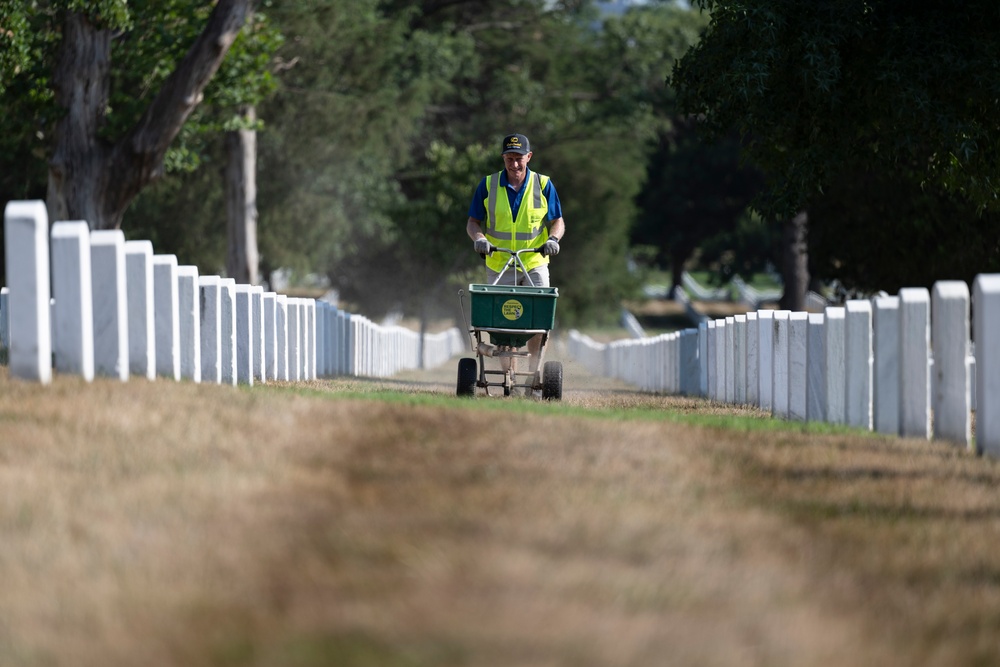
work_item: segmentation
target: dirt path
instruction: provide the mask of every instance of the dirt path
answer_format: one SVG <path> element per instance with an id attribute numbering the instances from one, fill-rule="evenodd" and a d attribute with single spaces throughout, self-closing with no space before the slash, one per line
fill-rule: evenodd
<path id="1" fill-rule="evenodd" d="M 375 665 L 383 666 L 942 665 L 997 663 L 1000 608 L 1000 466 L 941 445 L 847 434 L 819 435 L 790 430 L 716 428 L 660 418 L 662 413 L 722 415 L 734 412 L 691 400 L 640 395 L 567 362 L 563 406 L 519 399 L 405 400 L 454 392 L 455 365 L 381 381 L 334 381 L 252 390 L 158 382 L 78 382 L 63 377 L 47 388 L 0 379 L 0 665 Z M 357 396 L 382 389 L 404 390 L 404 397 Z"/>

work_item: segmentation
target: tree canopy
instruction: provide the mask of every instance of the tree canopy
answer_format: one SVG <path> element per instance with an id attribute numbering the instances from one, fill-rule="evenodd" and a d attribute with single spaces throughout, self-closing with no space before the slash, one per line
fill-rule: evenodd
<path id="1" fill-rule="evenodd" d="M 553 282 L 565 286 L 559 309 L 564 322 L 616 315 L 618 299 L 632 288 L 626 265 L 629 229 L 635 215 L 634 197 L 642 182 L 655 119 L 647 80 L 661 85 L 667 70 L 646 50 L 651 40 L 636 41 L 613 21 L 598 29 L 593 3 L 551 3 L 540 0 L 504 1 L 353 3 L 353 18 L 348 21 L 337 0 L 328 0 L 315 6 L 285 7 L 272 13 L 287 39 L 276 55 L 282 66 L 277 93 L 259 109 L 269 128 L 261 137 L 263 169 L 269 173 L 261 192 L 261 254 L 275 266 L 299 266 L 322 270 L 345 297 L 378 310 L 414 310 L 432 292 L 449 306 L 457 306 L 456 287 L 480 278 L 482 264 L 464 233 L 466 212 L 478 179 L 503 167 L 497 149 L 502 135 L 515 130 L 529 135 L 535 152 L 531 168 L 551 176 L 559 191 L 570 230 L 562 253 L 553 263 Z"/>
<path id="2" fill-rule="evenodd" d="M 621 17 L 602 18 L 591 0 L 305 0 L 279 3 L 227 0 L 207 4 L 190 0 L 55 0 L 34 3 L 0 0 L 0 25 L 12 27 L 0 36 L 0 98 L 7 112 L 0 125 L 0 195 L 6 199 L 45 197 L 50 174 L 60 166 L 60 63 L 75 63 L 65 53 L 68 17 L 107 51 L 106 68 L 78 80 L 100 80 L 90 131 L 80 136 L 102 160 L 126 147 L 147 123 L 151 108 L 218 11 L 254 7 L 218 69 L 199 91 L 183 98 L 187 115 L 159 161 L 144 158 L 139 165 L 146 177 L 134 201 L 108 218 L 130 237 L 151 239 L 159 252 L 170 252 L 208 272 L 221 272 L 225 253 L 225 220 L 221 186 L 222 132 L 237 125 L 239 107 L 255 103 L 261 129 L 258 140 L 258 237 L 264 274 L 279 268 L 322 275 L 373 316 L 394 308 L 413 313 L 433 294 L 457 305 L 452 287 L 481 277 L 482 264 L 464 233 L 467 207 L 479 178 L 503 167 L 496 148 L 502 135 L 516 131 L 530 136 L 535 153 L 531 168 L 551 176 L 560 193 L 569 230 L 552 272 L 554 283 L 563 287 L 559 313 L 562 324 L 616 317 L 620 298 L 632 294 L 636 279 L 628 271 L 629 236 L 650 156 L 673 126 L 664 82 L 672 61 L 697 38 L 699 19 L 667 2 L 638 5 Z"/>
<path id="3" fill-rule="evenodd" d="M 789 217 L 840 177 L 844 168 L 901 175 L 914 184 L 946 191 L 967 200 L 979 211 L 996 209 L 1000 172 L 1000 71 L 996 66 L 1000 45 L 1000 34 L 994 28 L 1000 18 L 1000 5 L 990 0 L 971 0 L 960 5 L 876 0 L 701 0 L 697 3 L 711 14 L 711 22 L 703 38 L 675 67 L 672 78 L 684 111 L 704 116 L 707 125 L 720 134 L 736 129 L 745 141 L 745 154 L 769 174 L 768 189 L 758 205 L 775 218 Z"/>
<path id="4" fill-rule="evenodd" d="M 759 186 L 759 175 L 756 170 L 741 164 L 739 139 L 732 133 L 711 140 L 704 138 L 700 120 L 678 110 L 673 90 L 666 81 L 673 65 L 698 41 L 700 33 L 707 24 L 707 16 L 677 7 L 656 7 L 629 12 L 612 29 L 621 34 L 620 41 L 637 44 L 635 51 L 644 58 L 646 75 L 640 80 L 643 96 L 654 110 L 656 139 L 646 166 L 646 179 L 637 200 L 638 216 L 630 238 L 636 246 L 648 246 L 655 251 L 653 259 L 656 266 L 671 267 L 674 285 L 679 285 L 682 273 L 692 256 L 712 239 L 730 238 Z M 636 248 L 636 255 L 643 255 L 642 248 Z"/>
<path id="5" fill-rule="evenodd" d="M 253 0 L 223 0 L 208 5 L 190 0 L 101 0 L 97 2 L 70 0 L 25 3 L 18 0 L 0 0 L 0 18 L 14 27 L 1 31 L 0 52 L 0 99 L 6 111 L 0 123 L 0 162 L 11 168 L 0 170 L 0 191 L 8 198 L 39 197 L 39 173 L 47 171 L 45 193 L 52 217 L 86 220 L 95 228 L 118 227 L 126 210 L 138 193 L 167 170 L 195 166 L 200 138 L 226 124 L 236 105 L 258 100 L 270 88 L 270 72 L 265 66 L 279 38 L 260 13 L 253 13 Z"/>

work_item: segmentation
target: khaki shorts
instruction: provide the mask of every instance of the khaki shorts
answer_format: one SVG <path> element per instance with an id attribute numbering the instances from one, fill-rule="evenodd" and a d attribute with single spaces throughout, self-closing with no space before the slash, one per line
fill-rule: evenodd
<path id="1" fill-rule="evenodd" d="M 533 283 L 535 287 L 549 287 L 549 268 L 547 264 L 528 271 L 528 276 L 532 279 L 530 284 L 526 278 L 525 274 L 518 270 L 511 268 L 506 271 L 497 285 L 512 285 L 529 286 Z M 494 285 L 499 273 L 487 268 L 487 284 Z M 518 281 L 515 284 L 515 275 Z"/>

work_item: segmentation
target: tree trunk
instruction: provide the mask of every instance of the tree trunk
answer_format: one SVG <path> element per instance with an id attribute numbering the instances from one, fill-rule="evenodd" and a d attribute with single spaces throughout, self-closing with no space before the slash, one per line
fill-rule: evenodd
<path id="1" fill-rule="evenodd" d="M 53 221 L 73 219 L 90 222 L 92 229 L 103 217 L 101 202 L 106 195 L 108 174 L 105 167 L 111 147 L 98 134 L 105 124 L 105 112 L 109 102 L 111 31 L 97 28 L 80 13 L 67 12 L 62 39 L 53 78 L 56 104 L 67 111 L 55 126 L 53 154 L 49 164 L 47 203 L 49 219 Z"/>
<path id="2" fill-rule="evenodd" d="M 50 220 L 85 219 L 93 229 L 118 228 L 130 203 L 143 188 L 162 174 L 164 157 L 169 146 L 202 97 L 202 91 L 215 73 L 253 8 L 254 0 L 218 0 L 203 31 L 165 82 L 136 125 L 113 145 L 100 137 L 109 98 L 111 32 L 93 25 L 82 13 L 66 11 L 61 47 L 53 77 L 55 102 L 66 111 L 56 124 L 53 155 L 50 162 L 47 202 Z"/>
<path id="3" fill-rule="evenodd" d="M 672 282 L 668 296 L 671 299 L 676 299 L 676 291 L 682 287 L 684 267 L 691 253 L 686 249 L 677 244 L 671 248 L 671 280 Z"/>
<path id="4" fill-rule="evenodd" d="M 258 215 L 256 204 L 256 132 L 252 129 L 240 129 L 226 133 L 225 142 L 226 159 L 225 176 L 225 191 L 227 222 L 227 256 L 226 265 L 227 275 L 242 284 L 259 284 L 258 269 L 257 222 Z M 243 111 L 244 119 L 252 124 L 256 120 L 255 109 L 251 106 Z"/>
<path id="5" fill-rule="evenodd" d="M 806 299 L 809 282 L 807 233 L 808 229 L 808 215 L 806 211 L 802 211 L 784 223 L 782 244 L 783 248 L 783 267 L 784 293 L 779 304 L 782 309 L 796 311 L 806 311 Z"/>

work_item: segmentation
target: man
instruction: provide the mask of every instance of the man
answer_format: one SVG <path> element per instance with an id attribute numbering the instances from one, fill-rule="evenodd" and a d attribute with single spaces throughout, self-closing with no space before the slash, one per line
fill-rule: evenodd
<path id="1" fill-rule="evenodd" d="M 527 137 L 521 134 L 510 134 L 500 143 L 504 169 L 481 179 L 470 204 L 467 223 L 467 233 L 474 243 L 475 252 L 486 255 L 487 283 L 494 284 L 510 256 L 505 253 L 489 254 L 490 246 L 509 248 L 515 251 L 526 248 L 539 248 L 540 253 L 525 253 L 520 256 L 532 282 L 520 271 L 512 268 L 501 276 L 499 284 L 549 286 L 548 258 L 558 254 L 565 229 L 559 197 L 549 177 L 532 171 L 527 167 L 533 154 Z M 536 335 L 528 341 L 528 350 L 531 356 L 531 372 L 537 372 L 542 335 Z"/>

